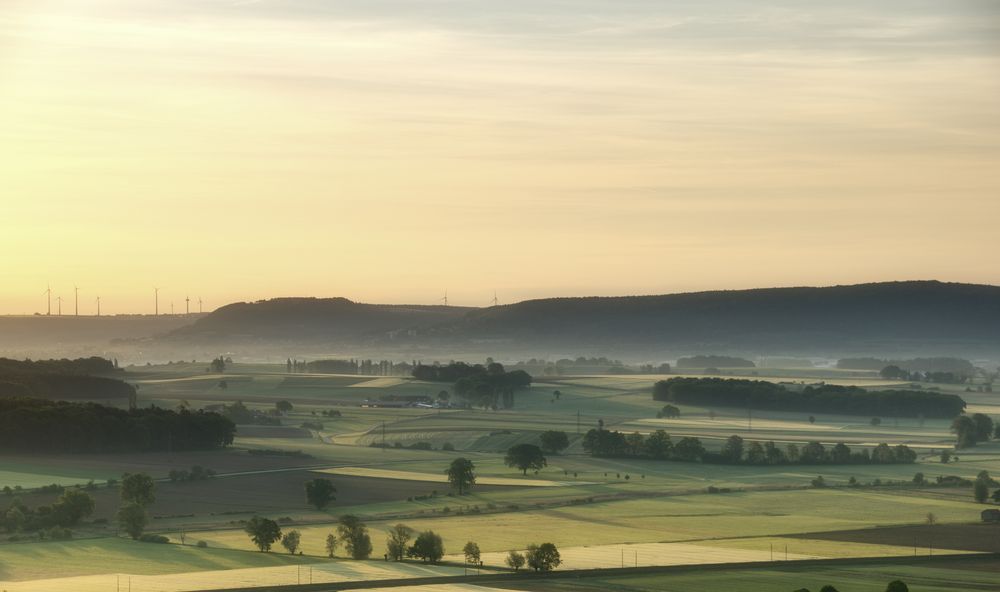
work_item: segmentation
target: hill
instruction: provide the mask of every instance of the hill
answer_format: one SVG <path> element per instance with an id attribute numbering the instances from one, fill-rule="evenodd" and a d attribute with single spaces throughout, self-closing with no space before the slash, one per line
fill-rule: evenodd
<path id="1" fill-rule="evenodd" d="M 326 343 L 361 343 L 376 339 L 395 338 L 426 327 L 444 324 L 460 318 L 472 309 L 452 306 L 384 305 L 359 303 L 343 298 L 279 298 L 249 303 L 235 303 L 220 308 L 194 323 L 171 332 L 169 338 L 173 340 L 187 340 L 202 343 L 245 341 L 321 342 Z"/>
<path id="2" fill-rule="evenodd" d="M 363 304 L 344 299 L 286 298 L 226 306 L 170 334 L 170 339 L 199 342 L 242 343 L 275 341 L 365 345 L 398 350 L 485 352 L 491 354 L 534 352 L 677 353 L 722 352 L 820 354 L 925 352 L 988 355 L 1000 351 L 1000 286 L 913 281 L 812 288 L 806 287 L 703 292 L 652 296 L 553 298 L 487 308 Z"/>
<path id="3" fill-rule="evenodd" d="M 648 350 L 664 350 L 680 352 L 821 353 L 846 352 L 973 352 L 979 355 L 1000 350 L 1000 287 L 927 281 L 910 281 L 813 288 L 807 287 L 702 292 L 655 296 L 560 298 L 536 300 L 472 311 L 457 322 L 425 330 L 419 337 L 451 341 L 499 340 L 503 342 L 561 347 L 584 343 L 604 352 Z"/>

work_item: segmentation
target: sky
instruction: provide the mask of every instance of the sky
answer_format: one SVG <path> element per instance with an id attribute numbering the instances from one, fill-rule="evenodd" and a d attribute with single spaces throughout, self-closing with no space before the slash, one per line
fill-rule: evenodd
<path id="1" fill-rule="evenodd" d="M 447 291 L 449 303 L 478 306 L 552 296 L 649 294 L 699 290 L 923 279 L 1000 284 L 1000 3 L 989 0 L 771 1 L 703 0 L 487 0 L 0 0 L 0 315 L 45 312 L 45 287 L 70 302 L 78 285 L 81 314 L 92 314 L 99 295 L 104 313 L 153 312 L 153 287 L 160 287 L 161 312 L 200 296 L 208 309 L 230 302 L 285 296 L 341 296 L 368 302 L 437 303 Z"/>

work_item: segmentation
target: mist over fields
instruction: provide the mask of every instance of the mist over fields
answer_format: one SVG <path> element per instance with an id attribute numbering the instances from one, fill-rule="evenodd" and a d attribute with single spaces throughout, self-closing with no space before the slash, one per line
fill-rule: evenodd
<path id="1" fill-rule="evenodd" d="M 0 327 L 15 329 L 2 332 L 0 349 L 12 356 L 83 351 L 89 347 L 131 359 L 190 359 L 225 352 L 250 359 L 333 353 L 346 356 L 370 354 L 407 360 L 493 356 L 567 356 L 598 354 L 639 361 L 672 359 L 695 353 L 730 353 L 746 355 L 875 356 L 957 355 L 974 359 L 988 358 L 1000 352 L 1000 286 L 927 282 L 880 283 L 818 288 L 779 288 L 646 296 L 544 299 L 483 308 L 473 307 L 364 304 L 341 298 L 284 298 L 227 305 L 209 314 L 185 316 L 88 318 L 18 317 L 0 318 Z"/>

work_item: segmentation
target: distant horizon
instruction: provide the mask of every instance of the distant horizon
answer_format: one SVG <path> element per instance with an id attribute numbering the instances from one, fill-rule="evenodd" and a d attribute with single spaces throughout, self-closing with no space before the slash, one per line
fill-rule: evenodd
<path id="1" fill-rule="evenodd" d="M 613 298 L 648 297 L 716 292 L 736 292 L 777 289 L 814 288 L 826 288 L 882 284 L 907 283 L 933 283 L 1000 287 L 999 283 L 918 278 L 920 279 L 892 279 L 846 283 L 816 284 L 799 284 L 743 287 L 699 289 L 642 293 L 613 293 L 553 294 L 507 301 L 499 299 L 498 305 L 506 305 L 529 301 L 568 298 Z M 227 301 L 215 307 L 207 308 L 201 313 L 195 310 L 187 313 L 175 306 L 175 311 L 170 314 L 168 301 L 166 312 L 162 301 L 160 305 L 161 309 L 158 315 L 150 311 L 119 312 L 111 310 L 102 310 L 101 317 L 177 317 L 206 315 L 228 305 L 242 303 L 251 303 L 281 299 L 335 299 L 342 298 L 358 304 L 412 306 L 444 306 L 443 301 L 425 302 L 401 300 L 385 301 L 368 300 L 345 295 L 326 295 L 290 294 L 267 296 L 250 299 L 236 299 Z M 0 312 L 0 317 L 36 317 L 97 318 L 96 311 L 90 310 L 74 316 L 72 309 L 65 310 L 65 300 L 63 314 L 57 314 L 55 307 L 50 315 L 46 313 L 44 307 L 40 311 L 26 312 Z M 448 306 L 463 308 L 489 308 L 493 303 L 481 304 L 472 304 L 454 300 L 449 296 Z"/>

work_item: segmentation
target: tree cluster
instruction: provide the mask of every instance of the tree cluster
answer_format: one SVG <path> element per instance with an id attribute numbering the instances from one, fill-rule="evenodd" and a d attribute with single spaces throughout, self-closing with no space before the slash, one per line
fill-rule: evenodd
<path id="1" fill-rule="evenodd" d="M 153 407 L 142 409 L 124 410 L 91 403 L 56 402 L 37 399 L 0 399 L 0 450 L 43 452 L 133 452 L 211 449 L 231 445 L 235 432 L 235 426 L 230 420 L 215 413 L 183 409 L 176 411 Z"/>
<path id="2" fill-rule="evenodd" d="M 814 441 L 801 446 L 789 444 L 783 449 L 770 441 L 762 443 L 754 441 L 747 445 L 741 437 L 734 435 L 727 439 L 718 453 L 707 451 L 697 437 L 683 437 L 675 443 L 665 431 L 659 430 L 647 436 L 637 433 L 626 433 L 615 431 L 592 429 L 583 438 L 583 449 L 594 457 L 629 457 L 722 464 L 774 465 L 787 464 L 906 464 L 915 462 L 917 454 L 905 445 L 890 446 L 884 442 L 870 450 L 854 451 L 842 442 L 830 447 Z"/>
<path id="3" fill-rule="evenodd" d="M 65 489 L 54 503 L 31 508 L 21 502 L 19 498 L 14 498 L 7 509 L 0 513 L 0 529 L 8 533 L 47 531 L 54 529 L 66 529 L 74 527 L 82 520 L 92 514 L 95 508 L 94 498 L 81 488 Z"/>
<path id="4" fill-rule="evenodd" d="M 956 448 L 961 449 L 973 447 L 979 443 L 988 441 L 992 438 L 1000 438 L 1000 423 L 996 427 L 990 417 L 981 413 L 976 413 L 971 416 L 961 415 L 952 422 L 951 430 L 956 436 Z"/>
<path id="5" fill-rule="evenodd" d="M 533 378 L 523 370 L 506 371 L 501 363 L 492 362 L 485 366 L 480 364 L 470 365 L 463 362 L 453 362 L 445 366 L 435 365 L 431 366 L 419 365 L 414 368 L 412 373 L 414 377 L 420 380 L 442 382 L 454 382 L 454 393 L 471 404 L 493 409 L 514 407 L 514 395 L 516 391 L 529 387 Z"/>
<path id="6" fill-rule="evenodd" d="M 804 411 L 876 416 L 951 418 L 962 413 L 966 405 L 965 401 L 957 395 L 921 391 L 899 390 L 867 391 L 861 388 L 832 385 L 807 386 L 800 392 L 791 391 L 778 384 L 756 380 L 709 378 L 683 378 L 679 377 L 657 382 L 653 389 L 653 400 L 703 406 L 720 406 L 789 411 Z"/>

